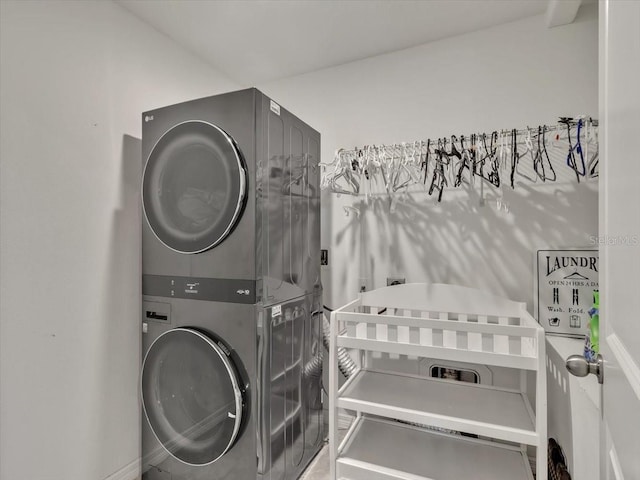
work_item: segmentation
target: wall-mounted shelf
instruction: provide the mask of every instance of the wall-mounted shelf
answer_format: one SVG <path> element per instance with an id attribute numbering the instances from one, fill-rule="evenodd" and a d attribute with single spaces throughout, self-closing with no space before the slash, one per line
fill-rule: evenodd
<path id="1" fill-rule="evenodd" d="M 366 292 L 357 300 L 332 313 L 331 323 L 330 402 L 331 479 L 365 480 L 380 479 L 443 480 L 447 479 L 530 480 L 534 479 L 527 456 L 527 446 L 536 447 L 537 480 L 546 480 L 546 383 L 544 331 L 528 313 L 524 305 L 469 288 L 449 285 L 406 284 Z M 520 389 L 510 389 L 371 369 L 370 360 L 381 353 L 397 357 L 440 359 L 520 369 Z M 360 368 L 338 389 L 337 347 L 355 349 Z M 343 442 L 338 446 L 337 418 L 340 408 L 356 414 L 355 418 Z M 527 390 L 528 376 L 535 376 L 535 403 L 531 404 Z M 459 433 L 448 434 L 436 429 Z"/>

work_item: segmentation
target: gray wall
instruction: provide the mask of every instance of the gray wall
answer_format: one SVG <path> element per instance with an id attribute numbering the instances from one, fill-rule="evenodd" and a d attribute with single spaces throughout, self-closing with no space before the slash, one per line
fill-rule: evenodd
<path id="1" fill-rule="evenodd" d="M 4 480 L 129 480 L 138 476 L 140 414 L 137 389 L 140 348 L 139 322 L 140 300 L 140 211 L 139 204 L 141 111 L 236 88 L 235 84 L 112 2 L 74 1 L 7 2 L 1 1 L 1 137 L 0 170 L 1 354 L 0 477 Z"/>
<path id="2" fill-rule="evenodd" d="M 555 122 L 557 117 L 584 114 L 598 117 L 598 30 L 596 4 L 582 7 L 574 24 L 548 29 L 542 15 L 400 51 L 263 85 L 263 89 L 322 133 L 323 162 L 330 162 L 336 149 L 373 144 L 404 142 L 506 128 L 520 128 Z M 355 297 L 362 281 L 371 289 L 385 285 L 387 275 L 401 275 L 414 282 L 456 283 L 490 290 L 530 304 L 533 296 L 533 253 L 538 247 L 587 246 L 591 236 L 598 234 L 597 181 L 577 185 L 571 171 L 564 164 L 565 150 L 552 151 L 563 181 L 543 186 L 539 184 L 503 190 L 510 212 L 497 209 L 495 199 L 500 192 L 472 190 L 446 194 L 440 206 L 424 193 L 400 202 L 391 214 L 387 200 L 381 196 L 367 205 L 362 199 L 328 194 L 323 199 L 323 248 L 330 248 L 330 265 L 323 274 L 327 305 L 337 307 Z M 345 215 L 343 207 L 354 203 L 363 210 L 360 218 Z"/>
<path id="3" fill-rule="evenodd" d="M 139 448 L 139 406 L 137 389 L 140 339 L 138 325 L 140 295 L 139 114 L 144 110 L 240 87 L 111 2 L 1 2 L 0 135 L 0 379 L 0 477 L 5 480 L 127 480 L 137 475 Z M 549 122 L 563 114 L 597 114 L 597 23 L 595 7 L 583 8 L 574 24 L 549 30 L 538 17 L 264 85 L 258 86 L 321 132 L 324 161 L 330 161 L 335 148 L 404 141 Z M 532 253 L 536 247 L 585 244 L 588 235 L 597 233 L 597 187 L 569 182 L 514 192 L 509 214 L 479 205 L 478 198 L 461 191 L 438 206 L 425 197 L 400 204 L 394 214 L 373 206 L 364 208 L 364 221 L 345 216 L 342 207 L 353 200 L 326 195 L 323 206 L 323 245 L 331 249 L 331 267 L 325 271 L 326 303 L 335 307 L 354 297 L 363 277 L 373 288 L 381 285 L 388 274 L 402 274 L 410 281 L 452 282 L 484 287 L 530 302 Z"/>

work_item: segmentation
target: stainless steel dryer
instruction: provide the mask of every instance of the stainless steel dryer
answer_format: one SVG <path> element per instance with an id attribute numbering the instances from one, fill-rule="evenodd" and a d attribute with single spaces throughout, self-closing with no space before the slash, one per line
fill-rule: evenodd
<path id="1" fill-rule="evenodd" d="M 319 259 L 319 182 L 320 134 L 254 88 L 154 110 L 143 114 L 143 156 L 146 160 L 142 189 L 145 220 L 143 226 L 143 360 L 141 373 L 143 476 L 145 480 L 285 480 L 296 479 L 320 448 L 324 437 L 321 394 L 322 302 Z"/>
<path id="2" fill-rule="evenodd" d="M 247 89 L 162 108 L 143 113 L 142 153 L 145 160 L 142 191 L 145 220 L 143 227 L 143 294 L 251 304 L 277 302 L 317 291 L 320 287 L 319 242 L 319 182 L 320 134 L 256 89 Z"/>

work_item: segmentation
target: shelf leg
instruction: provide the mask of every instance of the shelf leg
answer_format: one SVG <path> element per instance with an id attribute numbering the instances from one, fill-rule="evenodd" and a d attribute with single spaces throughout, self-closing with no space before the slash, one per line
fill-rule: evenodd
<path id="1" fill-rule="evenodd" d="M 336 396 L 338 391 L 338 375 L 337 338 L 337 321 L 335 311 L 330 315 L 330 333 L 329 366 L 329 442 L 330 464 L 330 480 L 336 480 L 336 469 L 338 438 L 338 425 Z"/>

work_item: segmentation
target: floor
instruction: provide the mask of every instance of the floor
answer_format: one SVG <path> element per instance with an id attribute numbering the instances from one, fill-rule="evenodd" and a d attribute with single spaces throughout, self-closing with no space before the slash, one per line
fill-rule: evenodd
<path id="1" fill-rule="evenodd" d="M 321 450 L 316 456 L 309 466 L 305 471 L 300 478 L 300 480 L 329 480 L 330 476 L 329 467 L 330 467 L 329 460 L 329 451 L 328 444 L 325 443 L 324 447 Z"/>
<path id="2" fill-rule="evenodd" d="M 299 479 L 300 480 L 330 480 L 330 464 L 328 438 L 322 448 Z M 348 423 L 338 428 L 338 442 L 342 442 L 347 432 Z M 328 431 L 328 425 L 325 423 L 325 431 Z"/>

